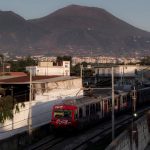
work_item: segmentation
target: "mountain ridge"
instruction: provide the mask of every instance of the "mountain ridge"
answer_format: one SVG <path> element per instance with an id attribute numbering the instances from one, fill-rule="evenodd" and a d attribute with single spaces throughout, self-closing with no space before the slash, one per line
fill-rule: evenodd
<path id="1" fill-rule="evenodd" d="M 145 55 L 149 54 L 150 44 L 150 32 L 145 31 L 137 28 L 114 16 L 108 12 L 103 9 L 94 7 L 88 7 L 76 5 L 70 5 L 60 9 L 46 16 L 36 19 L 26 20 L 20 16 L 12 12 L 6 13 L 4 18 L 0 10 L 0 53 L 4 50 L 14 54 L 33 55 L 39 54 L 52 55 L 88 55 L 92 49 L 94 55 L 135 55 L 133 54 Z"/>

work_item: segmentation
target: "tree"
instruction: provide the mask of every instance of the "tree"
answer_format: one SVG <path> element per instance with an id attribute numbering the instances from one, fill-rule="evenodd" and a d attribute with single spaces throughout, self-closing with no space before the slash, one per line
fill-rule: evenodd
<path id="1" fill-rule="evenodd" d="M 2 123 L 7 119 L 12 119 L 13 115 L 13 109 L 14 107 L 13 102 L 13 98 L 10 96 L 3 96 L 5 97 L 1 97 L 0 100 L 0 113 L 1 111 L 0 116 L 0 122 Z"/>
<path id="2" fill-rule="evenodd" d="M 25 72 L 26 70 L 26 66 L 33 66 L 37 65 L 37 61 L 36 61 L 29 56 L 24 59 L 19 60 L 14 62 L 15 61 L 9 61 L 9 62 L 11 65 L 11 71 L 20 71 Z"/>
<path id="3" fill-rule="evenodd" d="M 72 57 L 70 56 L 57 56 L 57 57 L 56 61 L 58 65 L 61 65 L 62 63 L 62 61 L 70 61 L 70 65 L 72 62 Z"/>
<path id="4" fill-rule="evenodd" d="M 73 67 L 71 69 L 71 75 L 80 76 L 80 63 L 77 64 Z"/>
<path id="5" fill-rule="evenodd" d="M 0 123 L 5 123 L 3 122 L 7 119 L 12 119 L 13 117 L 13 110 L 15 109 L 16 112 L 19 112 L 19 108 L 18 104 L 14 98 L 12 98 L 14 97 L 9 95 L 5 96 L 5 89 L 1 88 L 0 89 L 0 96 L 1 94 L 0 101 Z M 23 107 L 25 106 L 23 102 L 21 106 Z"/>
<path id="6" fill-rule="evenodd" d="M 142 59 L 140 64 L 143 65 L 150 65 L 150 56 L 148 56 Z"/>

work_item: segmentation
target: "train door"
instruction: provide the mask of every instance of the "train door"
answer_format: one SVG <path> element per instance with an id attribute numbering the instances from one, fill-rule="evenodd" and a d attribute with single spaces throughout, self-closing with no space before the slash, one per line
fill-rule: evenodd
<path id="1" fill-rule="evenodd" d="M 101 104 L 102 103 L 98 102 L 96 104 L 96 113 L 98 117 L 98 118 L 102 118 L 102 113 Z"/>
<path id="2" fill-rule="evenodd" d="M 125 94 L 124 97 L 124 109 L 127 109 L 127 94 Z"/>
<path id="3" fill-rule="evenodd" d="M 114 104 L 115 108 L 115 112 L 118 112 L 118 96 L 115 96 Z"/>
<path id="4" fill-rule="evenodd" d="M 120 110 L 120 106 L 121 108 L 120 104 L 121 106 L 120 101 L 120 95 L 118 95 L 117 99 L 118 111 L 119 113 Z"/>
<path id="5" fill-rule="evenodd" d="M 103 106 L 104 116 L 108 114 L 109 110 L 108 112 L 108 99 L 104 99 L 104 105 L 103 103 L 104 108 Z"/>
<path id="6" fill-rule="evenodd" d="M 124 110 L 123 109 L 123 95 L 121 93 L 120 98 L 120 111 Z"/>
<path id="7" fill-rule="evenodd" d="M 79 118 L 80 120 L 83 116 L 83 111 L 82 107 L 79 107 Z"/>

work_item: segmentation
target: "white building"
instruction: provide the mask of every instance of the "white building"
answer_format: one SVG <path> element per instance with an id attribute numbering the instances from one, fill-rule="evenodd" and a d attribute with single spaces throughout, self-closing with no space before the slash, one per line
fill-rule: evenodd
<path id="1" fill-rule="evenodd" d="M 118 66 L 114 66 L 114 74 L 115 76 L 119 76 L 122 77 L 120 76 L 129 77 L 135 77 L 138 71 L 139 71 L 145 68 L 145 66 L 133 65 L 116 65 Z M 105 66 L 107 67 L 95 67 L 94 70 L 94 75 L 107 76 L 111 76 L 112 72 L 112 71 L 111 67 L 109 67 Z"/>
<path id="2" fill-rule="evenodd" d="M 70 76 L 70 61 L 64 61 L 62 62 L 62 66 L 55 66 L 54 67 L 53 62 L 43 61 L 41 62 L 40 63 L 39 61 L 38 66 L 28 66 L 26 67 L 26 71 L 30 72 L 31 69 L 32 75 L 37 76 L 48 76 L 52 75 L 65 76 Z"/>

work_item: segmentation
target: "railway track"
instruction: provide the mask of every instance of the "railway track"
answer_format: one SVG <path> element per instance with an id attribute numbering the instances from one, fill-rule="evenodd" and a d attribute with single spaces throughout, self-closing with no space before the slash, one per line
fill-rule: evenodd
<path id="1" fill-rule="evenodd" d="M 61 137 L 55 137 L 54 135 L 50 135 L 52 136 L 49 136 L 43 139 L 39 142 L 25 149 L 26 150 L 48 150 L 61 142 L 65 140 L 65 138 Z"/>

